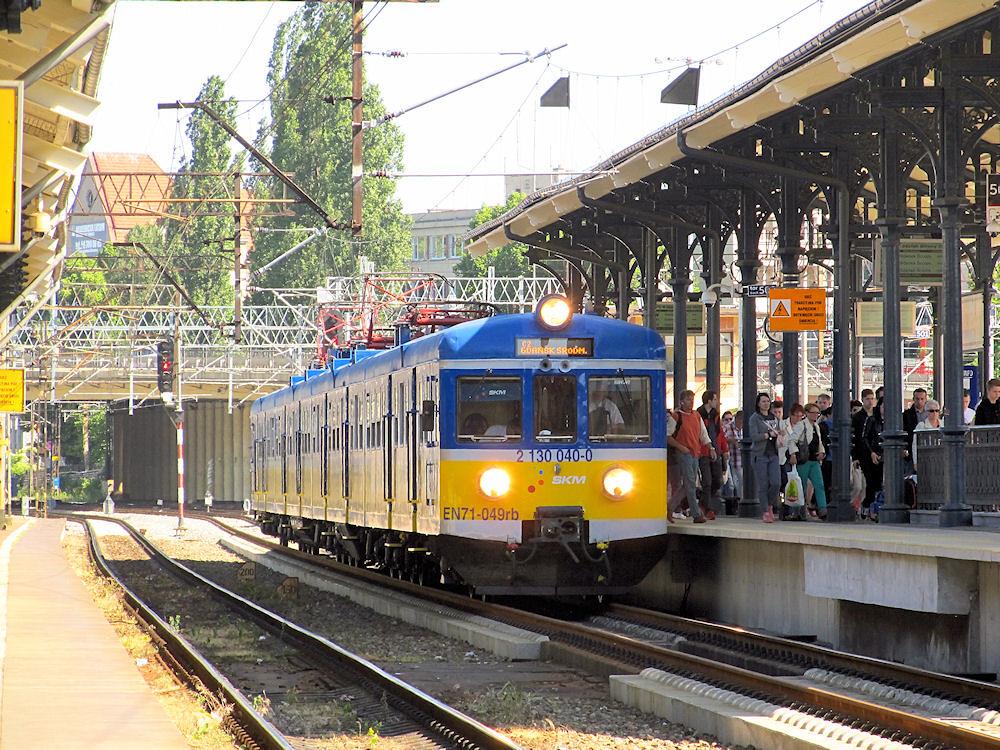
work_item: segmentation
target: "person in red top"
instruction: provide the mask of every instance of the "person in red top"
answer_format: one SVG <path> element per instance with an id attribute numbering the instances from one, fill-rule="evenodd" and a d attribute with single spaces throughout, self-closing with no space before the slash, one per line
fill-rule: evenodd
<path id="1" fill-rule="evenodd" d="M 715 458 L 715 450 L 708 437 L 704 423 L 697 413 L 693 411 L 694 399 L 694 391 L 687 390 L 678 395 L 677 408 L 674 412 L 668 412 L 668 479 L 670 486 L 670 498 L 668 510 L 668 520 L 673 523 L 673 513 L 679 509 L 681 501 L 686 497 L 692 513 L 694 523 L 704 523 L 707 519 L 700 509 L 696 488 L 699 460 L 703 446 L 708 446 L 711 455 Z"/>
<path id="2" fill-rule="evenodd" d="M 714 520 L 717 511 L 721 511 L 721 498 L 720 493 L 723 482 L 723 456 L 728 455 L 728 444 L 722 428 L 719 409 L 720 401 L 718 392 L 709 389 L 702 394 L 702 405 L 697 412 L 705 426 L 710 442 L 708 446 L 702 446 L 699 457 L 699 466 L 701 481 L 700 501 L 703 513 L 710 520 Z"/>

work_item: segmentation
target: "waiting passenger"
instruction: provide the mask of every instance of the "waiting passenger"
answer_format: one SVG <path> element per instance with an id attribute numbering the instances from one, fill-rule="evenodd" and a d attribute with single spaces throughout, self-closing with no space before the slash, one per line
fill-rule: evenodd
<path id="1" fill-rule="evenodd" d="M 978 404 L 975 413 L 975 426 L 992 425 L 996 425 L 1000 424 L 1000 379 L 990 379 L 987 384 L 986 395 Z"/>
<path id="2" fill-rule="evenodd" d="M 866 452 L 870 461 L 866 470 L 863 463 L 867 488 L 866 499 L 863 505 L 862 516 L 867 518 L 868 510 L 883 487 L 883 443 L 884 421 L 884 401 L 880 398 L 865 425 L 863 437 Z"/>
<path id="3" fill-rule="evenodd" d="M 941 408 L 939 402 L 932 399 L 927 401 L 925 407 L 926 419 L 915 428 L 915 432 L 918 431 L 939 430 L 942 425 L 940 416 Z M 915 437 L 913 444 L 913 459 L 914 469 L 919 477 L 919 468 L 917 464 L 917 441 Z"/>
<path id="4" fill-rule="evenodd" d="M 748 436 L 752 443 L 751 453 L 758 498 L 766 504 L 762 520 L 767 524 L 775 521 L 774 512 L 777 508 L 778 496 L 780 489 L 780 474 L 778 450 L 779 426 L 778 418 L 771 409 L 771 400 L 769 394 L 758 392 L 755 403 L 755 411 L 748 420 L 747 427 Z"/>
<path id="5" fill-rule="evenodd" d="M 796 424 L 791 437 L 792 452 L 789 457 L 790 462 L 795 465 L 803 483 L 810 482 L 812 485 L 816 502 L 818 517 L 826 518 L 826 500 L 825 485 L 821 469 L 821 465 L 827 453 L 828 437 L 825 433 L 825 428 L 819 420 L 822 412 L 817 404 L 809 404 L 805 409 L 805 419 Z"/>

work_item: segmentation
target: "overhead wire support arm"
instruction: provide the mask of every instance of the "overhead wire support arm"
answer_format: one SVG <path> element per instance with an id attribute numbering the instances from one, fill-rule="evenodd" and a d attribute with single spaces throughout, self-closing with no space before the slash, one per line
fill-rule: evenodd
<path id="1" fill-rule="evenodd" d="M 532 56 L 528 56 L 524 59 L 474 80 L 412 105 L 393 113 L 388 113 L 374 120 L 364 123 L 364 127 L 368 128 L 377 126 L 406 114 L 414 110 L 497 76 L 527 63 L 531 62 L 565 48 L 568 45 L 564 43 L 551 49 L 547 48 Z"/>
<path id="2" fill-rule="evenodd" d="M 176 281 L 166 266 L 162 263 L 140 242 L 114 242 L 110 245 L 117 247 L 135 247 L 141 251 L 157 268 L 164 276 L 170 284 L 180 295 L 192 310 L 196 312 L 205 322 L 209 328 L 219 328 L 204 311 L 194 301 L 180 283 Z"/>
<path id="3" fill-rule="evenodd" d="M 321 205 L 290 177 L 281 170 L 257 148 L 244 138 L 209 106 L 203 102 L 198 101 L 190 102 L 177 102 L 158 103 L 157 109 L 199 109 L 207 115 L 228 134 L 247 150 L 276 177 L 286 185 L 323 219 L 324 223 L 331 229 L 342 230 L 351 229 L 349 225 L 336 222 L 332 219 Z"/>

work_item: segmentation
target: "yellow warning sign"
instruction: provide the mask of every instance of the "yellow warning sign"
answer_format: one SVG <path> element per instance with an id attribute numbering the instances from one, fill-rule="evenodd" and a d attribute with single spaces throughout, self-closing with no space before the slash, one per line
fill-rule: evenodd
<path id="1" fill-rule="evenodd" d="M 20 251 L 21 209 L 21 196 L 23 97 L 23 82 L 15 81 L 0 81 L 0 251 Z"/>
<path id="2" fill-rule="evenodd" d="M 0 412 L 15 413 L 22 413 L 25 408 L 25 382 L 23 369 L 0 369 Z"/>
<path id="3" fill-rule="evenodd" d="M 819 331 L 827 329 L 826 290 L 821 288 L 770 288 L 769 293 L 769 327 L 772 332 L 790 332 Z"/>

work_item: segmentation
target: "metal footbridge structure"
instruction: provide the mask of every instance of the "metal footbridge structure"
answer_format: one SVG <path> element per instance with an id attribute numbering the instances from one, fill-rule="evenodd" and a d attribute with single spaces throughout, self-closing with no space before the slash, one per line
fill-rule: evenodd
<path id="1" fill-rule="evenodd" d="M 136 288 L 96 288 L 74 277 L 71 257 L 60 289 L 32 320 L 19 327 L 7 343 L 6 354 L 9 366 L 25 367 L 29 399 L 86 402 L 128 399 L 131 407 L 158 402 L 156 383 L 156 343 L 175 336 L 179 341 L 177 367 L 180 398 L 226 399 L 231 408 L 266 394 L 286 384 L 289 378 L 320 362 L 326 346 L 346 345 L 348 336 L 355 342 L 369 327 L 387 328 L 408 309 L 422 305 L 439 309 L 450 304 L 480 304 L 496 312 L 523 312 L 531 309 L 539 298 L 562 288 L 554 277 L 504 278 L 448 278 L 432 275 L 375 274 L 331 278 L 319 289 L 261 289 L 244 305 L 241 342 L 232 342 L 233 306 L 200 307 L 196 310 L 178 302 L 176 290 L 166 284 Z M 95 298 L 98 293 L 114 298 L 114 305 Z M 330 319 L 337 319 L 336 331 L 328 330 Z"/>

